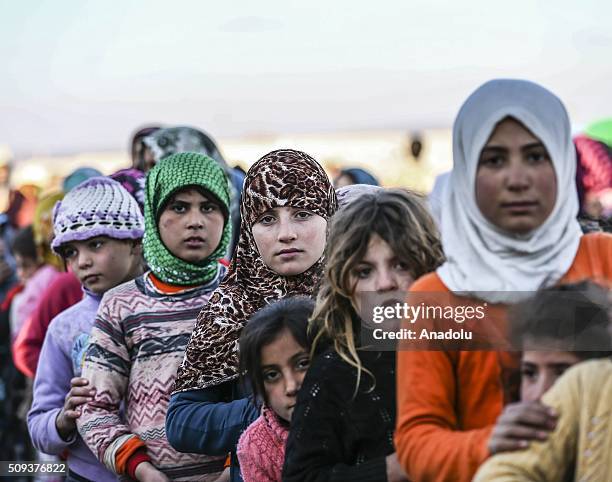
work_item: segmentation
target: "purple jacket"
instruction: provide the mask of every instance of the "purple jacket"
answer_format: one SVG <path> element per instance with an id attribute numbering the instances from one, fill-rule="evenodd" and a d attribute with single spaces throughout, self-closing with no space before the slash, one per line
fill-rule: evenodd
<path id="1" fill-rule="evenodd" d="M 33 403 L 28 415 L 28 426 L 34 446 L 40 451 L 50 454 L 60 454 L 66 450 L 68 454 L 68 465 L 71 470 L 84 477 L 97 482 L 116 481 L 116 475 L 107 470 L 87 447 L 76 430 L 67 442 L 60 438 L 55 425 L 55 420 L 64 404 L 65 398 L 71 387 L 70 382 L 71 378 L 81 375 L 82 364 L 101 297 L 86 291 L 85 298 L 56 316 L 50 324 L 42 347 L 34 384 Z"/>

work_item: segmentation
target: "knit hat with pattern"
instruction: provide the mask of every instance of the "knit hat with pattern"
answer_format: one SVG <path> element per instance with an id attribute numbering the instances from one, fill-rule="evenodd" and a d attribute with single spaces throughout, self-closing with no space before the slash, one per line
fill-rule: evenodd
<path id="1" fill-rule="evenodd" d="M 211 281 L 221 274 L 218 259 L 224 256 L 231 238 L 232 224 L 228 220 L 230 197 L 229 183 L 224 170 L 215 160 L 203 154 L 192 152 L 184 152 L 171 155 L 163 159 L 147 173 L 145 189 L 145 219 L 146 231 L 143 242 L 145 260 L 155 276 L 165 283 L 181 286 L 202 285 Z M 161 212 L 173 194 L 185 187 L 195 187 L 202 189 L 216 198 L 225 218 L 223 233 L 218 246 L 207 258 L 195 263 L 183 260 L 171 253 L 162 241 L 159 232 L 158 223 Z"/>
<path id="2" fill-rule="evenodd" d="M 54 251 L 59 254 L 59 247 L 67 242 L 76 241 L 81 241 L 98 236 L 106 236 L 116 239 L 139 239 L 143 237 L 144 231 L 144 220 L 136 201 L 118 182 L 106 177 L 93 177 L 81 183 L 66 194 L 62 201 L 57 202 L 53 211 L 54 237 L 51 246 Z"/>

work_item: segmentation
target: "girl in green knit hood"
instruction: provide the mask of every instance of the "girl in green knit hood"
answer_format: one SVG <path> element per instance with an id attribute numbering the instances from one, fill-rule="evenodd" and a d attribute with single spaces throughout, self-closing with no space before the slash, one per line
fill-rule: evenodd
<path id="1" fill-rule="evenodd" d="M 85 357 L 83 375 L 97 391 L 94 400 L 85 404 L 77 424 L 85 442 L 102 463 L 114 474 L 140 480 L 184 480 L 210 482 L 215 481 L 224 468 L 225 457 L 178 452 L 169 445 L 164 428 L 165 417 L 171 390 L 199 311 L 206 304 L 226 271 L 219 260 L 226 254 L 231 234 L 231 224 L 228 220 L 230 197 L 229 185 L 223 168 L 211 158 L 199 153 L 178 153 L 161 160 L 147 175 L 145 191 L 145 216 L 144 255 L 150 270 L 142 276 L 109 291 L 102 301 L 91 335 L 90 348 Z"/>

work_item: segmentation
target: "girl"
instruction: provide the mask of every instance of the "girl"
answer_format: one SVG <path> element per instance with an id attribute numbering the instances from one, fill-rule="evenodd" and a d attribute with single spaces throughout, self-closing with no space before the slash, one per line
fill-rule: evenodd
<path id="1" fill-rule="evenodd" d="M 171 444 L 180 451 L 210 454 L 232 454 L 231 480 L 241 480 L 235 450 L 240 434 L 258 415 L 257 409 L 238 387 L 238 340 L 243 327 L 252 314 L 270 302 L 292 295 L 310 295 L 317 286 L 324 263 L 323 253 L 326 239 L 327 221 L 336 210 L 336 194 L 327 176 L 319 164 L 305 153 L 291 150 L 278 150 L 265 155 L 248 170 L 241 202 L 241 230 L 236 253 L 227 277 L 200 314 L 178 374 L 166 421 L 166 431 Z"/>
<path id="2" fill-rule="evenodd" d="M 237 174 L 235 170 L 229 167 L 216 143 L 211 136 L 195 128 L 187 126 L 180 126 L 176 127 L 166 127 L 158 129 L 143 138 L 142 144 L 146 147 L 145 152 L 148 166 L 143 170 L 148 171 L 153 165 L 169 155 L 181 152 L 196 152 L 207 155 L 216 161 L 223 167 L 230 182 L 231 197 L 230 216 L 232 220 L 233 237 L 228 250 L 227 259 L 231 258 L 239 234 L 240 220 L 239 208 L 240 204 L 240 194 L 244 177 Z"/>
<path id="3" fill-rule="evenodd" d="M 455 304 L 488 303 L 486 327 L 495 325 L 503 331 L 506 305 L 530 296 L 530 292 L 562 282 L 574 282 L 591 278 L 607 283 L 612 282 L 612 236 L 601 233 L 582 234 L 577 221 L 578 205 L 575 183 L 576 159 L 567 112 L 559 99 L 541 86 L 522 80 L 493 80 L 478 88 L 463 105 L 455 121 L 453 133 L 454 167 L 444 195 L 441 217 L 442 240 L 447 260 L 438 270 L 421 278 L 412 287 L 413 292 L 442 293 Z M 518 376 L 518 360 L 502 352 L 464 351 L 401 351 L 398 355 L 398 423 L 395 440 L 400 462 L 412 480 L 469 482 L 478 467 L 491 454 L 490 439 L 492 429 L 506 401 L 515 401 L 518 394 L 504 392 L 505 380 Z M 550 431 L 553 416 L 543 418 L 542 430 Z"/>
<path id="4" fill-rule="evenodd" d="M 392 441 L 395 418 L 395 352 L 365 350 L 361 340 L 359 311 L 367 302 L 368 294 L 388 295 L 406 290 L 415 278 L 436 267 L 443 257 L 434 223 L 419 199 L 406 191 L 381 189 L 359 196 L 334 217 L 327 246 L 327 264 L 324 279 L 318 295 L 311 327 L 314 338 L 313 351 L 319 354 L 313 360 L 297 398 L 286 448 L 283 478 L 286 482 L 309 480 L 402 481 L 406 479 L 397 462 Z"/>
<path id="5" fill-rule="evenodd" d="M 83 480 L 104 481 L 116 480 L 116 476 L 99 463 L 76 432 L 76 421 L 80 413 L 80 407 L 95 392 L 85 379 L 80 378 L 83 357 L 101 298 L 106 291 L 141 274 L 142 266 L 140 241 L 144 232 L 144 221 L 135 200 L 115 181 L 102 177 L 87 180 L 76 187 L 54 208 L 54 239 L 51 248 L 64 259 L 67 266 L 81 282 L 85 295 L 83 299 L 54 318 L 45 336 L 34 384 L 33 404 L 28 416 L 28 425 L 34 445 L 44 453 L 58 455 L 68 451 L 69 481 Z"/>
<path id="6" fill-rule="evenodd" d="M 529 448 L 518 452 L 509 452 L 496 455 L 483 464 L 474 479 L 475 482 L 518 482 L 539 481 L 582 480 L 605 481 L 610 480 L 610 462 L 609 455 L 612 451 L 612 435 L 609 427 L 610 409 L 612 402 L 612 360 L 608 358 L 579 363 L 564 373 L 551 389 L 544 396 L 542 401 L 560 414 L 559 421 L 553 433 L 544 441 L 530 444 Z"/>
<path id="7" fill-rule="evenodd" d="M 83 405 L 82 414 L 77 423 L 80 434 L 97 458 L 115 475 L 128 475 L 139 480 L 214 480 L 223 469 L 224 458 L 178 453 L 169 445 L 164 432 L 165 413 L 177 368 L 194 325 L 196 316 L 222 278 L 224 270 L 218 261 L 224 254 L 231 236 L 231 228 L 228 220 L 230 199 L 227 179 L 222 168 L 211 158 L 195 153 L 179 153 L 164 159 L 149 172 L 146 178 L 144 255 L 150 270 L 142 276 L 109 292 L 101 303 L 92 332 L 82 374 L 96 390 L 94 398 Z"/>
<path id="8" fill-rule="evenodd" d="M 24 289 L 15 300 L 11 308 L 11 322 L 13 339 L 23 336 L 22 331 L 40 300 L 42 291 L 59 275 L 59 261 L 51 254 L 49 245 L 51 236 L 45 234 L 47 221 L 51 216 L 51 211 L 55 202 L 62 198 L 64 194 L 55 194 L 43 198 L 37 208 L 35 214 L 34 224 L 18 232 L 14 238 L 12 248 L 15 259 L 17 276 L 24 285 Z"/>
<path id="9" fill-rule="evenodd" d="M 246 374 L 254 395 L 264 402 L 262 413 L 258 419 L 248 427 L 239 440 L 237 452 L 244 482 L 280 482 L 285 450 L 285 444 L 289 431 L 289 424 L 298 392 L 309 365 L 310 355 L 310 348 L 307 337 L 308 319 L 312 313 L 314 305 L 313 301 L 304 297 L 295 297 L 281 300 L 258 311 L 249 321 L 240 338 L 240 365 L 241 373 Z"/>

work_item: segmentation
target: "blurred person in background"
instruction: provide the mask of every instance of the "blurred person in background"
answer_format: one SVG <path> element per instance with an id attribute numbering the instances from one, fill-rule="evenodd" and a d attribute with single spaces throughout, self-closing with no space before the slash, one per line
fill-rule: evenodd
<path id="1" fill-rule="evenodd" d="M 13 337 L 11 333 L 10 318 L 11 307 L 16 296 L 23 292 L 23 284 L 16 281 L 13 271 L 4 260 L 4 269 L 9 269 L 10 281 L 13 285 L 5 294 L 0 305 L 0 460 L 12 460 L 17 461 L 32 460 L 33 453 L 25 420 L 17 416 L 19 411 L 28 397 L 26 392 L 27 386 L 24 375 L 16 368 L 13 362 L 13 354 L 12 345 Z M 37 256 L 33 241 L 33 237 L 30 232 L 30 246 L 22 248 L 20 257 L 24 255 Z"/>
<path id="2" fill-rule="evenodd" d="M 137 202 L 142 213 L 144 213 L 144 199 L 145 175 L 142 171 L 132 168 L 120 170 L 110 175 L 110 178 L 120 183 Z"/>
<path id="3" fill-rule="evenodd" d="M 19 344 L 26 331 L 22 329 L 26 324 L 39 303 L 44 292 L 60 273 L 62 269 L 61 261 L 51 251 L 50 244 L 53 236 L 52 225 L 52 211 L 55 203 L 63 198 L 64 192 L 54 192 L 43 197 L 36 208 L 34 220 L 30 231 L 34 241 L 34 260 L 27 258 L 23 260 L 27 262 L 22 269 L 26 274 L 33 270 L 32 275 L 24 284 L 24 290 L 13 303 L 11 310 L 11 321 L 12 331 L 15 337 L 15 343 Z M 23 249 L 25 238 L 17 242 L 17 236 L 13 244 L 13 249 Z M 19 359 L 14 358 L 15 365 L 26 375 L 27 370 L 22 367 Z M 19 270 L 19 259 L 16 259 Z"/>
<path id="4" fill-rule="evenodd" d="M 151 168 L 146 169 L 145 165 L 151 162 L 151 156 L 143 142 L 144 138 L 153 133 L 162 127 L 155 125 L 141 127 L 132 134 L 130 148 L 132 164 L 132 168 L 145 172 Z"/>
<path id="5" fill-rule="evenodd" d="M 341 170 L 339 174 L 334 181 L 334 187 L 337 189 L 354 184 L 379 185 L 379 181 L 369 172 L 361 168 L 346 168 Z"/>
<path id="6" fill-rule="evenodd" d="M 578 159 L 577 182 L 581 208 L 581 216 L 597 223 L 606 231 L 610 231 L 612 220 L 612 118 L 596 122 L 587 127 L 584 132 L 574 138 Z"/>
<path id="7" fill-rule="evenodd" d="M 75 187 L 86 180 L 92 177 L 102 176 L 103 174 L 95 168 L 87 167 L 82 167 L 75 170 L 71 173 L 63 180 L 62 185 L 62 192 L 67 193 Z"/>

